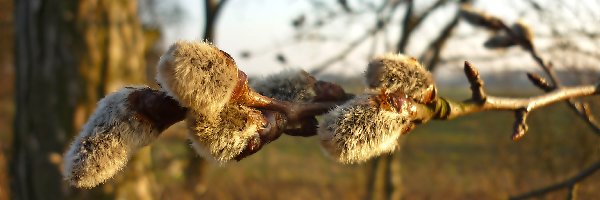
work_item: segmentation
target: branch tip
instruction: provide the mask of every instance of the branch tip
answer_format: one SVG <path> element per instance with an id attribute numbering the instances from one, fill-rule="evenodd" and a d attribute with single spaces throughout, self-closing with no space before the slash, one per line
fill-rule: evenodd
<path id="1" fill-rule="evenodd" d="M 517 141 L 521 139 L 526 133 L 528 129 L 526 122 L 527 117 L 529 113 L 526 109 L 520 109 L 516 111 L 515 112 L 515 116 L 514 131 L 512 136 L 511 137 L 513 141 Z"/>
<path id="2" fill-rule="evenodd" d="M 470 62 L 466 61 L 465 60 L 464 67 L 464 71 L 467 78 L 471 86 L 472 95 L 472 99 L 477 102 L 481 103 L 485 102 L 485 101 L 487 97 L 483 88 L 484 84 L 483 80 L 482 80 L 478 71 Z"/>

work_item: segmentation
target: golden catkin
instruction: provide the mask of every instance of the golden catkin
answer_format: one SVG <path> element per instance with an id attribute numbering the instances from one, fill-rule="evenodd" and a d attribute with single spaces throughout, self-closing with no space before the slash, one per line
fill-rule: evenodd
<path id="1" fill-rule="evenodd" d="M 435 94 L 435 85 L 431 73 L 424 68 L 416 59 L 400 54 L 389 53 L 374 58 L 369 63 L 365 74 L 368 87 L 374 92 L 378 92 L 383 90 L 387 93 L 401 93 L 406 95 L 415 101 L 421 103 L 428 103 Z"/>
<path id="2" fill-rule="evenodd" d="M 157 80 L 170 96 L 174 97 L 184 106 L 195 112 L 208 116 L 215 116 L 224 106 L 228 102 L 237 83 L 238 70 L 234 61 L 229 55 L 211 44 L 204 42 L 179 41 L 171 46 L 167 52 L 162 56 L 159 62 L 157 76 Z"/>
<path id="3" fill-rule="evenodd" d="M 90 117 L 79 134 L 64 155 L 64 178 L 74 186 L 82 188 L 91 188 L 106 181 L 123 168 L 127 163 L 129 158 L 140 148 L 149 144 L 156 139 L 160 132 L 149 121 L 142 118 L 132 110 L 126 98 L 133 92 L 140 89 L 147 89 L 147 87 L 127 87 L 108 95 L 99 101 L 98 105 L 94 113 Z"/>
<path id="4" fill-rule="evenodd" d="M 258 132 L 266 123 L 260 111 L 241 105 L 235 105 L 227 104 L 218 116 L 218 118 L 210 119 L 196 113 L 192 113 L 188 114 L 189 137 L 192 142 L 192 146 L 201 156 L 220 163 L 225 163 L 232 160 L 246 148 L 248 141 L 258 136 Z"/>
<path id="5" fill-rule="evenodd" d="M 319 126 L 318 134 L 326 152 L 339 162 L 344 163 L 359 163 L 381 154 L 393 152 L 398 147 L 398 140 L 401 135 L 409 130 L 412 125 L 410 112 L 407 108 L 411 105 L 404 105 L 401 110 L 394 111 L 381 108 L 375 100 L 376 96 L 370 95 L 362 95 L 336 108 L 324 116 Z"/>

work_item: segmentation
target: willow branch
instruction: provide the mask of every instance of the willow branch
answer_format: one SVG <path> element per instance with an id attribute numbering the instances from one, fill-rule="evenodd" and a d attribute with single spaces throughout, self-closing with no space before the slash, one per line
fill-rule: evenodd
<path id="1" fill-rule="evenodd" d="M 523 108 L 530 111 L 555 103 L 569 99 L 586 96 L 597 95 L 600 93 L 597 85 L 585 85 L 587 86 L 568 87 L 564 87 L 543 95 L 527 98 L 511 98 L 491 96 L 487 96 L 486 100 L 482 104 L 472 100 L 461 102 L 455 102 L 450 100 L 446 100 L 450 105 L 451 109 L 448 114 L 441 118 L 450 119 L 462 116 L 483 111 L 494 110 L 516 111 Z"/>
<path id="2" fill-rule="evenodd" d="M 551 63 L 543 59 L 539 54 L 531 38 L 522 37 L 510 27 L 502 20 L 496 17 L 493 17 L 493 24 L 499 27 L 504 31 L 515 41 L 529 53 L 532 58 L 543 71 L 548 75 L 550 79 L 545 86 L 541 87 L 540 88 L 547 92 L 557 89 L 561 88 L 562 86 L 558 77 Z M 600 135 L 600 123 L 589 110 L 589 105 L 586 103 L 578 102 L 574 100 L 570 99 L 565 99 L 570 108 L 587 123 L 590 128 L 592 128 L 597 135 Z M 535 84 L 539 87 L 541 85 Z"/>
<path id="3" fill-rule="evenodd" d="M 596 95 L 600 94 L 600 84 L 596 85 L 589 85 L 573 87 L 562 87 L 542 95 L 526 98 L 511 98 L 486 95 L 483 88 L 484 84 L 474 66 L 468 62 L 465 62 L 465 74 L 471 85 L 472 94 L 472 98 L 466 101 L 460 102 L 442 98 L 439 98 L 435 105 L 422 106 L 419 110 L 423 112 L 418 113 L 418 118 L 424 121 L 431 119 L 451 119 L 475 113 L 486 111 L 514 111 L 515 115 L 514 132 L 512 136 L 513 141 L 521 138 L 527 130 L 526 120 L 529 113 L 534 110 L 545 106 L 566 100 L 579 97 Z"/>
<path id="4" fill-rule="evenodd" d="M 511 197 L 510 199 L 513 200 L 529 199 L 529 198 L 542 196 L 551 192 L 567 188 L 571 191 L 575 191 L 576 185 L 593 174 L 600 169 L 600 161 L 598 161 L 587 168 L 584 169 L 574 176 L 568 179 L 561 182 L 557 183 L 522 194 Z M 573 196 L 574 194 L 569 193 Z"/>

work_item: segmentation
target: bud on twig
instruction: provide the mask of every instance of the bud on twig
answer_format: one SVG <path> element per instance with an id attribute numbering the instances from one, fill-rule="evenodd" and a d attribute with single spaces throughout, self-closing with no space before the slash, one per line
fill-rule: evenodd
<path id="1" fill-rule="evenodd" d="M 547 92 L 552 90 L 555 88 L 549 83 L 542 77 L 538 74 L 534 73 L 527 73 L 527 76 L 528 78 L 534 85 Z"/>
<path id="2" fill-rule="evenodd" d="M 530 112 L 525 109 L 520 109 L 516 111 L 515 112 L 515 120 L 513 128 L 513 133 L 511 137 L 512 140 L 515 141 L 519 140 L 525 135 L 528 130 L 528 126 L 526 122 L 527 117 L 529 113 Z"/>

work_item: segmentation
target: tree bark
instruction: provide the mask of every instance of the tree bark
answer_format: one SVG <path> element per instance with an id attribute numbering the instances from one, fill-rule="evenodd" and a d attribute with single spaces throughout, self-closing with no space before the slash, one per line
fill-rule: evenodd
<path id="1" fill-rule="evenodd" d="M 137 5 L 135 1 L 97 0 L 71 1 L 49 0 L 15 0 L 15 9 L 16 45 L 15 52 L 15 92 L 16 112 L 14 124 L 13 151 L 11 166 L 12 183 L 11 187 L 13 199 L 56 199 L 102 197 L 111 198 L 113 192 L 107 192 L 101 188 L 83 191 L 74 189 L 62 180 L 61 156 L 74 134 L 76 134 L 94 108 L 98 99 L 125 83 L 143 83 L 145 79 L 145 68 L 143 52 L 145 47 L 140 24 L 137 17 Z"/>

